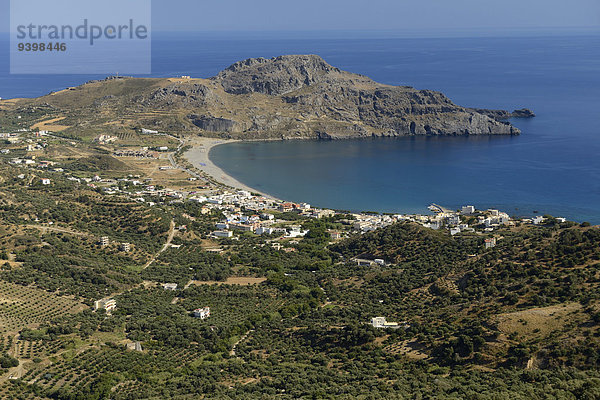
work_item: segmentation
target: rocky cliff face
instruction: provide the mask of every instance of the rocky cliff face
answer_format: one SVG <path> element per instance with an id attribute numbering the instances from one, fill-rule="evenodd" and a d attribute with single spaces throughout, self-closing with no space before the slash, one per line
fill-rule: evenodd
<path id="1" fill-rule="evenodd" d="M 209 116 L 190 115 L 188 118 L 198 127 L 203 130 L 210 132 L 231 132 L 235 130 L 236 126 L 236 121 L 230 120 L 223 118 L 217 118 Z"/>
<path id="2" fill-rule="evenodd" d="M 504 119 L 514 116 L 533 116 L 530 110 L 517 110 L 512 113 L 501 110 L 475 109 L 458 106 L 440 92 L 380 84 L 362 75 L 346 72 L 332 66 L 316 55 L 288 55 L 269 59 L 255 58 L 237 62 L 210 79 L 190 79 L 186 77 L 165 79 L 123 78 L 89 82 L 77 88 L 26 102 L 25 107 L 44 103 L 83 126 L 97 126 L 108 132 L 133 126 L 140 126 L 174 133 L 232 137 L 240 139 L 337 138 L 414 135 L 513 135 L 521 133 Z"/>
<path id="3" fill-rule="evenodd" d="M 396 87 L 379 84 L 364 76 L 342 71 L 329 65 L 317 55 L 293 55 L 277 57 L 269 60 L 262 58 L 245 60 L 234 64 L 211 79 L 221 85 L 225 92 L 236 95 L 256 93 L 280 97 L 287 105 L 302 114 L 317 118 L 327 116 L 332 120 L 315 131 L 315 135 L 321 137 L 332 137 L 382 135 L 454 135 L 477 134 L 520 134 L 519 130 L 507 123 L 475 110 L 457 106 L 441 93 L 429 90 L 417 90 L 410 87 Z M 274 128 L 254 124 L 253 128 L 258 130 Z M 345 131 L 339 124 L 346 125 Z"/>

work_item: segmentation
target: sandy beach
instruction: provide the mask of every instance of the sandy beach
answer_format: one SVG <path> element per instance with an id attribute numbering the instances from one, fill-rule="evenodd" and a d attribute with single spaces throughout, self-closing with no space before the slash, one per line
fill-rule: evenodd
<path id="1" fill-rule="evenodd" d="M 240 182 L 226 173 L 209 159 L 209 153 L 212 148 L 218 145 L 239 142 L 236 140 L 232 140 L 213 138 L 194 138 L 190 144 L 194 147 L 183 155 L 184 157 L 198 169 L 212 177 L 213 179 L 222 184 L 239 189 L 249 191 L 253 193 L 259 193 L 270 198 L 275 198 Z"/>

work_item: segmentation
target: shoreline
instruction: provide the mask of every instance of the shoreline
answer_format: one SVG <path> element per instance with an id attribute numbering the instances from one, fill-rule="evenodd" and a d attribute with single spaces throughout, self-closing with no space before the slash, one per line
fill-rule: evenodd
<path id="1" fill-rule="evenodd" d="M 183 157 L 187 159 L 195 168 L 204 173 L 220 184 L 241 190 L 245 190 L 253 193 L 257 193 L 268 198 L 276 200 L 280 199 L 256 189 L 248 186 L 242 183 L 228 174 L 210 160 L 209 154 L 212 149 L 217 146 L 232 143 L 241 142 L 242 140 L 201 137 L 196 137 L 191 142 L 192 148 L 183 154 Z"/>
<path id="2" fill-rule="evenodd" d="M 182 155 L 193 165 L 193 166 L 215 182 L 224 186 L 257 194 L 276 201 L 295 201 L 291 199 L 282 199 L 251 187 L 237 180 L 211 161 L 209 155 L 212 148 L 221 145 L 242 142 L 263 142 L 297 140 L 301 141 L 308 140 L 320 140 L 315 138 L 280 139 L 276 138 L 247 140 L 241 139 L 229 139 L 205 137 L 195 137 L 187 143 L 193 147 Z M 529 218 L 539 214 L 564 215 L 566 210 L 556 208 L 551 205 L 531 204 L 517 206 L 497 203 L 498 202 L 488 202 L 486 207 L 503 210 L 511 210 L 515 217 L 524 218 Z M 577 211 L 584 215 L 568 215 L 567 219 L 578 222 L 587 221 L 595 221 L 594 216 L 588 215 L 592 210 L 582 209 Z M 427 201 L 423 205 L 423 210 L 415 213 L 427 216 Z M 395 209 L 393 213 L 402 214 L 415 212 L 405 210 Z M 381 138 L 364 137 L 366 138 L 351 138 L 351 140 L 369 140 Z M 357 208 L 351 212 L 361 213 L 366 211 Z M 452 210 L 456 207 L 443 206 L 439 208 Z M 335 207 L 322 205 L 321 208 L 338 209 Z M 376 211 L 383 214 L 389 214 L 389 211 Z M 474 201 L 463 201 L 465 205 Z M 394 137 L 389 139 L 398 139 Z"/>

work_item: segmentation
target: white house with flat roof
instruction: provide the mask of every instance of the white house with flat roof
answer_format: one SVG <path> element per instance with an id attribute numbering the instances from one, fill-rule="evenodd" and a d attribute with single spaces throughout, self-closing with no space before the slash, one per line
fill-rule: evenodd
<path id="1" fill-rule="evenodd" d="M 469 215 L 475 213 L 475 207 L 471 205 L 466 205 L 468 206 L 463 206 L 461 209 L 461 214 L 465 215 Z"/>
<path id="2" fill-rule="evenodd" d="M 108 314 L 116 308 L 116 300 L 112 299 L 103 299 L 95 301 L 94 306 L 94 310 L 96 310 L 104 309 Z"/>
<path id="3" fill-rule="evenodd" d="M 229 238 L 233 237 L 233 232 L 231 231 L 221 230 L 223 231 L 215 231 L 211 234 L 215 237 L 218 238 Z"/>
<path id="4" fill-rule="evenodd" d="M 193 312 L 194 317 L 199 318 L 203 320 L 209 317 L 210 315 L 210 309 L 207 305 L 207 307 L 195 309 Z"/>
<path id="5" fill-rule="evenodd" d="M 532 218 L 532 222 L 534 225 L 538 225 L 543 223 L 545 219 L 543 216 L 534 216 L 536 217 Z"/>
<path id="6" fill-rule="evenodd" d="M 485 239 L 485 248 L 488 249 L 492 248 L 496 246 L 496 238 L 487 238 L 489 239 Z"/>
<path id="7" fill-rule="evenodd" d="M 257 235 L 268 234 L 272 234 L 274 231 L 274 229 L 269 227 L 258 227 L 255 232 Z"/>
<path id="8" fill-rule="evenodd" d="M 376 328 L 392 328 L 394 329 L 399 327 L 399 324 L 395 322 L 387 322 L 386 318 L 384 317 L 373 317 L 371 321 L 371 325 Z"/>

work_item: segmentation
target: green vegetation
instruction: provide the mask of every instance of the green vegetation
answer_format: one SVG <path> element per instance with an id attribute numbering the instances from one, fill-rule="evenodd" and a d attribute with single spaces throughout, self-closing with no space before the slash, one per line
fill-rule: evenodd
<path id="1" fill-rule="evenodd" d="M 208 236 L 223 216 L 217 211 L 203 213 L 201 204 L 153 198 L 154 206 L 66 179 L 61 174 L 0 164 L 0 373 L 0 399 L 149 399 L 170 398 L 265 399 L 328 398 L 357 399 L 383 398 L 564 399 L 599 399 L 600 395 L 600 229 L 586 224 L 562 223 L 549 217 L 545 226 L 516 226 L 495 231 L 496 247 L 485 250 L 483 234 L 451 235 L 406 222 L 330 244 L 329 230 L 350 233 L 347 216 L 313 219 L 294 213 L 275 213 L 286 224 L 301 225 L 307 236 L 293 239 L 242 233 L 238 239 L 213 240 Z M 255 285 L 219 284 L 231 277 L 261 277 L 267 280 Z M 399 329 L 374 329 L 368 322 L 379 315 L 399 324 Z M 110 313 L 93 309 L 95 299 L 114 298 L 118 307 Z M 385 265 L 358 266 L 355 259 L 384 259 Z M 210 306 L 211 316 L 204 320 L 193 316 L 193 310 Z M 100 157 L 85 158 L 97 167 L 106 167 Z M 52 176 L 52 185 L 39 185 L 39 176 Z M 178 283 L 177 291 L 164 290 L 161 283 Z M 123 242 L 132 244 L 129 252 L 119 248 Z M 99 244 L 101 236 L 110 238 L 106 246 Z M 171 224 L 187 228 L 170 232 Z M 172 232 L 171 246 L 164 246 Z"/>
<path id="2" fill-rule="evenodd" d="M 101 154 L 81 158 L 73 162 L 69 166 L 69 168 L 74 171 L 94 172 L 95 173 L 109 171 L 126 171 L 129 173 L 134 172 L 129 169 L 128 165 L 117 159 L 108 155 Z"/>

